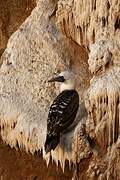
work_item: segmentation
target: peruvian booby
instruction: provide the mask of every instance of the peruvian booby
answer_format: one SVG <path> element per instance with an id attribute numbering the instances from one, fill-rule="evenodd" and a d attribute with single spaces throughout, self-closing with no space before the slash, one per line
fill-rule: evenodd
<path id="1" fill-rule="evenodd" d="M 57 77 L 50 79 L 49 82 L 56 82 L 54 81 L 60 82 L 60 93 L 54 100 L 50 108 L 47 121 L 47 135 L 45 145 L 45 149 L 46 153 L 47 153 L 56 148 L 60 141 L 60 134 L 68 128 L 73 122 L 76 116 L 79 105 L 79 96 L 76 90 L 75 89 L 75 76 L 73 72 L 67 71 L 63 71 L 65 72 L 61 72 Z"/>

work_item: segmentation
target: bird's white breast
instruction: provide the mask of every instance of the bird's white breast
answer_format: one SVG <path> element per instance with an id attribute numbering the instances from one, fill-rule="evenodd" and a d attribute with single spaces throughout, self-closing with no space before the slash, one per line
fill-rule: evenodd
<path id="1" fill-rule="evenodd" d="M 72 81 L 71 83 L 61 83 L 60 88 L 60 92 L 64 91 L 65 90 L 71 90 L 75 89 L 75 85 Z"/>

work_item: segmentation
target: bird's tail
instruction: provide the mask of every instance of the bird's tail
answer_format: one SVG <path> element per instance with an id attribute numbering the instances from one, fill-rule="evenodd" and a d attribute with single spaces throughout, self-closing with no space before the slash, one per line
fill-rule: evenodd
<path id="1" fill-rule="evenodd" d="M 57 146 L 59 143 L 60 139 L 60 135 L 55 135 L 57 136 L 52 135 L 52 136 L 47 135 L 46 141 L 45 144 L 45 150 L 46 154 L 52 150 L 54 150 Z"/>

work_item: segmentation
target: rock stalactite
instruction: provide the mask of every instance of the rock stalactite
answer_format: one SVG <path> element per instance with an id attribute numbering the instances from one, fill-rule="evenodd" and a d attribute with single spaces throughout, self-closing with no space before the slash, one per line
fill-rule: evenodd
<path id="1" fill-rule="evenodd" d="M 103 1 L 97 0 L 88 1 L 76 0 L 69 0 L 67 1 L 63 0 L 59 0 L 58 2 L 57 17 L 57 22 L 60 28 L 65 35 L 79 44 L 82 45 L 89 47 L 89 45 L 93 43 L 102 35 L 103 35 L 109 38 L 111 35 L 118 34 L 119 28 L 119 23 L 120 19 L 119 12 L 120 11 L 119 6 L 120 4 L 118 0 L 116 1 L 111 1 L 107 0 Z"/>
<path id="2" fill-rule="evenodd" d="M 54 162 L 59 166 L 59 161 L 63 170 L 65 170 L 66 160 L 68 160 L 70 165 L 74 163 L 73 179 L 96 179 L 100 180 L 107 179 L 120 179 L 120 98 L 120 17 L 120 4 L 119 0 L 104 0 L 106 1 L 94 0 L 85 1 L 79 0 L 60 0 L 56 1 L 52 0 L 36 0 L 36 6 L 29 17 L 22 24 L 18 29 L 9 39 L 8 43 L 3 29 L 7 29 L 3 27 L 3 23 L 0 19 L 0 29 L 1 37 L 5 42 L 1 41 L 0 48 L 5 50 L 1 58 L 2 65 L 0 71 L 0 115 L 1 139 L 12 147 L 19 148 L 33 154 L 43 149 L 46 135 L 46 123 L 49 107 L 51 102 L 58 93 L 58 87 L 47 83 L 48 79 L 63 69 L 71 69 L 75 72 L 77 83 L 77 87 L 80 97 L 80 105 L 74 126 L 71 131 L 67 132 L 61 136 L 61 142 L 54 152 L 44 157 L 48 163 L 51 155 Z M 7 42 L 7 48 L 5 48 Z"/>

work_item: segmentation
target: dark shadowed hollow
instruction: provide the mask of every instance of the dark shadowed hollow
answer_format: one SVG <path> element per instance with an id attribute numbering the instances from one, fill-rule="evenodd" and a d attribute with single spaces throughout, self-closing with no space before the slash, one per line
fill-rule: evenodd
<path id="1" fill-rule="evenodd" d="M 19 150 L 17 152 L 15 149 L 11 149 L 10 147 L 6 145 L 0 140 L 0 179 L 8 180 L 71 180 L 72 174 L 72 172 L 68 169 L 68 165 L 67 162 L 64 175 L 60 167 L 56 168 L 54 163 L 53 162 L 51 166 L 51 162 L 48 167 L 48 169 L 46 163 L 37 152 L 34 156 L 32 155 Z"/>

